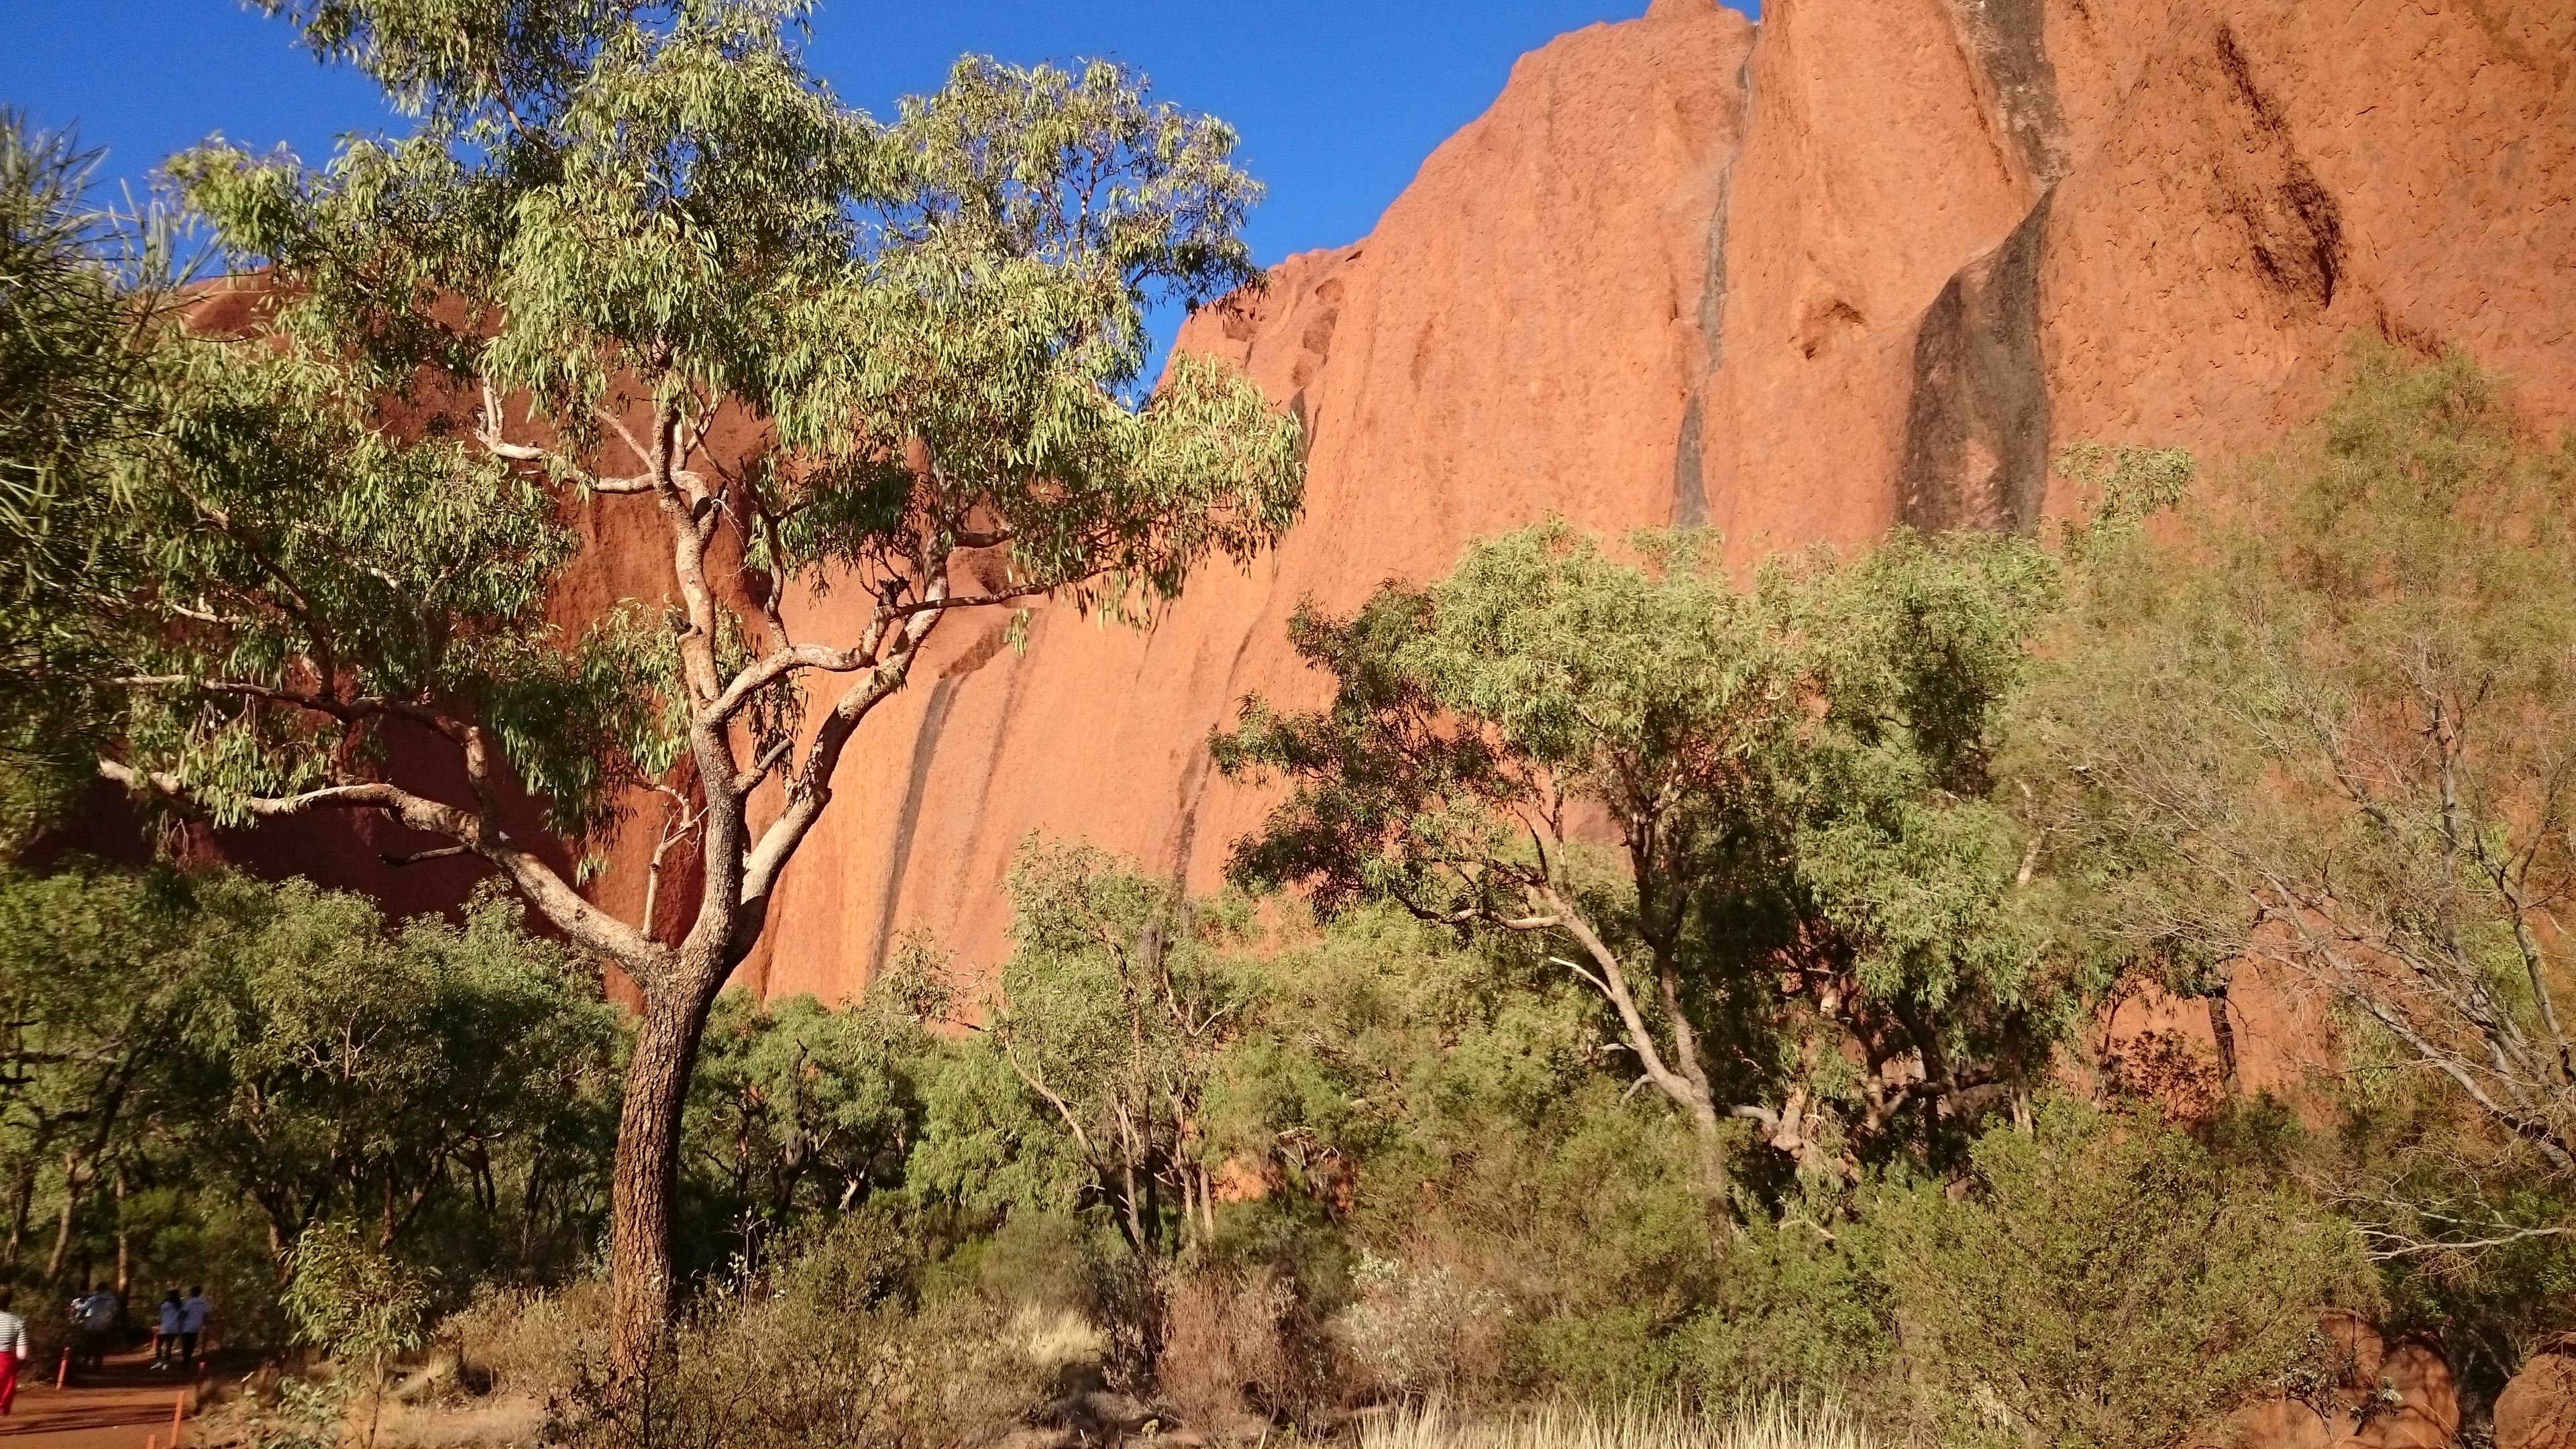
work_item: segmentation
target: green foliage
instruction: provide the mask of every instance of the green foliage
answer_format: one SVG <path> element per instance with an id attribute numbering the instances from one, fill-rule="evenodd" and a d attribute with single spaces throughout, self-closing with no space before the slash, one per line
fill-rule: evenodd
<path id="1" fill-rule="evenodd" d="M 0 739 L 45 740 L 149 804 L 235 826 L 326 810 L 370 810 L 488 861 L 573 944 L 620 965 L 644 998 L 629 1152 L 670 1153 L 704 1013 L 762 936 L 779 881 L 827 805 L 853 732 L 902 685 L 947 610 L 1054 596 L 1113 617 L 1150 615 L 1209 561 L 1247 562 L 1294 520 L 1302 487 L 1298 429 L 1238 373 L 1186 359 L 1140 396 L 1150 301 L 1195 301 L 1258 280 L 1239 230 L 1257 194 L 1224 125 L 1151 100 L 1141 77 L 1114 65 L 1023 69 L 971 58 L 887 125 L 844 106 L 806 66 L 801 0 L 530 6 L 515 0 L 262 0 L 318 57 L 365 71 L 416 124 L 406 136 L 347 137 L 323 170 L 213 140 L 169 164 L 173 194 L 239 276 L 227 293 L 142 329 L 124 399 L 145 419 L 35 510 L 0 511 L 11 559 L 60 530 L 98 569 L 31 573 L 8 617 L 55 620 L 82 648 L 19 650 Z M 522 790 L 584 862 L 647 790 L 668 802 L 639 921 L 610 917 L 508 818 Z M 668 566 L 571 630 L 555 616 L 586 533 L 605 510 L 641 510 Z M 668 1289 L 666 1193 L 620 1197 L 621 1355 L 634 1373 Z M 61 184 L 78 165 L 42 156 L 9 172 L 46 264 L 74 282 L 99 270 Z M 665 879 L 695 893 L 674 933 L 660 910 Z M 629 1165 L 628 1182 L 670 1182 L 663 1161 Z M 857 609 L 793 607 L 839 587 Z M 701 868 L 661 870 L 683 844 Z"/>
<path id="2" fill-rule="evenodd" d="M 346 1222 L 327 1221 L 315 1223 L 299 1235 L 287 1258 L 288 1282 L 280 1303 L 300 1342 L 324 1350 L 345 1361 L 365 1361 L 373 1378 L 364 1444 L 373 1449 L 390 1362 L 424 1343 L 432 1292 L 430 1277 L 370 1245 Z"/>
<path id="3" fill-rule="evenodd" d="M 1768 563 L 1739 588 L 1693 534 L 1641 535 L 1633 564 L 1553 523 L 1477 544 L 1448 578 L 1423 590 L 1390 584 L 1347 621 L 1301 611 L 1291 629 L 1300 653 L 1339 681 L 1329 709 L 1285 715 L 1256 699 L 1214 749 L 1230 773 L 1286 776 L 1291 795 L 1233 861 L 1242 880 L 1307 886 L 1328 911 L 1382 895 L 1429 919 L 1544 934 L 1582 955 L 1563 964 L 1603 997 L 1642 1076 L 1694 1120 L 1711 1181 L 1720 1177 L 1725 1118 L 1750 1119 L 1813 1191 L 1855 1181 L 1863 1163 L 1933 1146 L 1949 1116 L 1934 1105 L 2028 1080 L 2096 983 L 2057 969 L 2027 886 L 2020 830 L 1987 796 L 2005 701 L 2026 669 L 2024 640 L 2058 597 L 2057 564 L 2025 540 L 1899 535 L 1850 565 L 1822 553 Z M 1626 857 L 1615 875 L 1587 858 L 1584 822 L 1606 822 Z"/>
<path id="4" fill-rule="evenodd" d="M 231 875 L 127 874 L 88 868 L 0 878 L 0 984 L 9 1024 L 0 1055 L 0 1186 L 6 1186 L 11 1261 L 38 1251 L 27 1230 L 42 1208 L 58 1227 L 42 1276 L 60 1282 L 123 1240 L 142 1253 L 141 1269 L 222 1286 L 233 1332 L 256 1334 L 285 1249 L 317 1221 L 371 1217 L 378 1247 L 400 1243 L 471 1272 L 502 1266 L 546 1273 L 586 1250 L 601 1206 L 600 1161 L 612 1122 L 617 1020 L 560 949 L 525 935 L 517 908 L 487 895 L 459 926 L 428 918 L 391 930 L 369 903 L 301 885 L 264 886 Z"/>
<path id="5" fill-rule="evenodd" d="M 49 1188 L 74 1210 L 92 1190 L 115 1181 L 119 1160 L 150 1119 L 156 1070 L 194 1019 L 194 984 L 213 954 L 227 949 L 229 932 L 208 928 L 183 880 L 168 874 L 136 877 L 77 867 L 51 876 L 0 875 L 0 1089 L 0 1164 L 10 1192 L 6 1262 L 14 1268 L 33 1247 L 26 1237 L 39 1194 Z M 74 1244 L 60 1231 L 43 1273 L 57 1283 L 70 1267 Z"/>
<path id="6" fill-rule="evenodd" d="M 1144 362 L 1139 305 L 1164 291 L 1194 300 L 1254 277 L 1236 229 L 1259 189 L 1230 164 L 1230 131 L 1146 98 L 1140 79 L 1106 64 L 1075 74 L 970 61 L 888 127 L 844 108 L 802 67 L 799 6 L 746 3 L 520 11 L 423 1 L 281 4 L 316 52 L 374 74 L 422 123 L 409 138 L 351 140 L 321 173 L 217 143 L 174 162 L 173 178 L 234 259 L 292 285 L 260 293 L 259 320 L 285 346 L 171 338 L 150 398 L 166 432 L 123 458 L 118 485 L 141 507 L 97 526 L 147 574 L 111 619 L 122 675 L 156 681 L 120 702 L 120 757 L 161 770 L 223 817 L 345 777 L 347 751 L 403 717 L 482 727 L 565 833 L 594 834 L 613 822 L 619 790 L 673 768 L 689 718 L 724 690 L 683 674 L 671 634 L 603 624 L 576 641 L 547 620 L 542 604 L 577 544 L 558 507 L 566 490 L 671 491 L 698 522 L 709 489 L 767 587 L 826 586 L 823 570 L 869 572 L 934 611 L 921 561 L 1008 539 L 1011 594 L 1090 589 L 1101 604 L 1172 594 L 1198 559 L 1259 549 L 1295 511 L 1294 433 L 1242 382 L 1190 364 L 1141 409 L 1116 403 Z M 705 433 L 723 408 L 741 409 L 772 439 L 721 486 L 698 476 Z M 518 396 L 560 444 L 507 444 L 499 397 Z M 650 476 L 621 483 L 590 459 L 622 444 Z M 748 611 L 723 626 L 778 648 L 779 622 Z M 784 686 L 780 675 L 736 690 L 728 715 Z M 630 432 L 632 407 L 654 411 L 660 433 Z"/>
<path id="7" fill-rule="evenodd" d="M 2041 1111 L 2034 1133 L 1995 1129 L 1975 1144 L 1967 1194 L 1955 1197 L 1937 1184 L 1880 1193 L 1867 1218 L 1911 1362 L 1931 1386 L 1943 1443 L 1966 1445 L 2163 1446 L 2180 1445 L 2236 1404 L 2279 1386 L 2302 1358 L 2322 1351 L 2316 1315 L 2337 1303 L 2368 1307 L 2376 1293 L 2352 1228 L 2319 1212 L 2296 1192 L 2231 1171 L 2180 1131 L 2148 1115 L 2110 1116 L 2061 1100 Z"/>
<path id="8" fill-rule="evenodd" d="M 427 1312 L 432 1301 L 429 1277 L 370 1246 L 352 1225 L 336 1220 L 316 1223 L 299 1235 L 287 1261 L 289 1280 L 281 1301 L 300 1343 L 349 1359 L 378 1364 L 416 1348 L 424 1341 Z"/>
<path id="9" fill-rule="evenodd" d="M 248 936 L 199 981 L 196 1022 L 162 1063 L 171 1097 L 209 1109 L 170 1117 L 163 1130 L 183 1158 L 221 1171 L 260 1207 L 281 1239 L 294 1240 L 311 1224 L 352 1212 L 378 1216 L 380 1243 L 405 1236 L 451 1194 L 469 1196 L 490 1216 L 504 1211 L 496 1160 L 519 1154 L 514 1194 L 523 1234 L 566 1212 L 576 1223 L 595 1210 L 595 1159 L 603 1149 L 617 1044 L 614 1018 L 560 950 L 523 934 L 517 906 L 488 891 L 462 929 L 421 917 L 390 933 L 368 902 L 295 885 L 245 892 Z"/>
<path id="10" fill-rule="evenodd" d="M 145 218 L 113 215 L 92 201 L 98 153 L 83 151 L 71 133 L 35 131 L 22 112 L 0 108 L 0 687 L 13 703 L 0 719 L 0 850 L 56 816 L 91 772 L 77 699 L 47 682 L 97 665 L 98 638 L 78 616 L 60 616 L 44 606 L 61 589 L 109 593 L 122 581 L 90 545 L 102 511 L 116 504 L 107 484 L 107 460 L 147 422 L 131 393 L 142 359 L 136 343 L 150 328 L 169 274 L 165 243 Z"/>
<path id="11" fill-rule="evenodd" d="M 996 1304 L 934 1272 L 944 1237 L 935 1226 L 870 1207 L 783 1246 L 770 1268 L 708 1292 L 686 1313 L 644 1394 L 619 1400 L 594 1380 L 573 1390 L 568 1427 L 575 1443 L 648 1442 L 707 1449 L 753 1442 L 794 1446 L 860 1446 L 864 1449 L 929 1449 L 999 1434 L 1038 1404 L 1044 1388 L 1039 1364 L 1016 1333 L 997 1324 Z"/>
<path id="12" fill-rule="evenodd" d="M 1723 1258 L 1708 1275 L 1698 1311 L 1680 1330 L 1673 1350 L 1682 1382 L 1708 1402 L 1740 1401 L 1758 1394 L 1833 1396 L 1868 1418 L 1883 1422 L 1901 1421 L 1911 1408 L 1898 1349 L 1890 1289 L 1867 1231 L 1831 1232 L 1816 1221 L 1794 1216 L 1750 1224 L 1726 1246 Z"/>
<path id="13" fill-rule="evenodd" d="M 913 1164 L 916 1184 L 976 1206 L 1064 1210 L 1099 1207 L 1139 1260 L 1156 1261 L 1212 1236 L 1220 1152 L 1209 1135 L 1208 1099 L 1222 1052 L 1241 1030 L 1249 1001 L 1246 985 L 1219 952 L 1236 925 L 1224 911 L 1191 910 L 1172 887 L 1091 846 L 1048 846 L 1032 839 L 1016 854 L 1007 882 L 1014 900 L 1013 955 L 1004 965 L 989 1020 L 934 1095 L 930 1122 Z"/>
<path id="14" fill-rule="evenodd" d="M 1266 1176 L 1300 1192 L 1327 1199 L 1383 1190 L 1387 1226 L 1401 1225 L 1423 1182 L 1482 1150 L 1499 1125 L 1541 1118 L 1605 1061 L 1591 1006 L 1577 985 L 1511 940 L 1471 944 L 1385 905 L 1348 911 L 1305 939 L 1291 937 L 1274 953 L 1245 962 L 1261 1004 L 1228 1060 L 1211 1113 L 1230 1157 L 1261 1163 Z"/>
<path id="15" fill-rule="evenodd" d="M 45 547 L 62 543 L 33 527 L 51 501 L 76 486 L 66 477 L 88 467 L 98 432 L 114 429 L 123 407 L 124 336 L 132 323 L 119 297 L 119 278 L 96 254 L 99 230 L 107 221 L 89 201 L 99 153 L 83 151 L 70 133 L 32 130 L 23 112 L 0 111 L 0 516 L 9 519 L 9 582 L 21 588 L 29 575 L 77 566 L 77 560 Z"/>
<path id="16" fill-rule="evenodd" d="M 2381 346 L 2355 350 L 2344 386 L 2316 427 L 2279 456 L 2243 470 L 2163 538 L 2140 533 L 2104 550 L 2028 705 L 2026 778 L 2056 874 L 2077 885 L 2070 914 L 2102 957 L 2141 964 L 2183 991 L 2212 990 L 2242 961 L 2316 987 L 2353 1019 L 2355 1056 L 2436 1073 L 2484 1118 L 2496 1149 L 2530 1154 L 2562 1175 L 2576 1165 L 2576 1042 L 2554 1002 L 2571 988 L 2550 906 L 2570 889 L 2568 740 L 2576 737 L 2576 532 L 2576 444 L 2547 450 L 2523 437 L 2495 381 L 2459 356 L 2419 365 Z"/>
<path id="17" fill-rule="evenodd" d="M 920 1134 L 925 1078 L 937 1069 L 942 1053 L 924 1025 L 891 999 L 890 977 L 881 976 L 864 1002 L 836 1011 L 807 995 L 761 1003 L 747 990 L 726 992 L 711 1014 L 685 1124 L 684 1181 L 696 1196 L 694 1242 L 710 1249 L 733 1227 L 747 1238 L 807 1221 L 826 1220 L 902 1183 L 906 1160 Z"/>
<path id="18" fill-rule="evenodd" d="M 2316 1130 L 2247 1110 L 2226 1121 L 2220 1154 L 2264 1171 L 2290 1171 L 2355 1225 L 2381 1272 L 2389 1330 L 2435 1334 L 2467 1397 L 2489 1401 L 2536 1349 L 2576 1325 L 2576 1185 L 2532 1158 L 2497 1162 L 2483 1142 L 2475 1108 L 2432 1079 L 2365 1066 L 2329 1101 L 2343 1110 Z"/>

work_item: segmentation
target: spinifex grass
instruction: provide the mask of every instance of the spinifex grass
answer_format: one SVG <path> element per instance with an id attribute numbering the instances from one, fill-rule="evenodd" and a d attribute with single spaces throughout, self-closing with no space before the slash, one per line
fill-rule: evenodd
<path id="1" fill-rule="evenodd" d="M 1852 1415 L 1830 1400 L 1802 1401 L 1772 1397 L 1740 1405 L 1730 1416 L 1705 1415 L 1634 1401 L 1615 1407 L 1555 1405 L 1491 1416 L 1466 1417 L 1434 1405 L 1408 1408 L 1368 1422 L 1360 1433 L 1360 1449 L 1875 1449 L 1878 1441 Z"/>

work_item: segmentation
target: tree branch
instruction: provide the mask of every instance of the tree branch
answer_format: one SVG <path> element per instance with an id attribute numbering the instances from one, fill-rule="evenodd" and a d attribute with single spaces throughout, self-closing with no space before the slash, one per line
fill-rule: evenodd
<path id="1" fill-rule="evenodd" d="M 590 904 L 544 861 L 477 815 L 384 782 L 338 784 L 283 797 L 243 796 L 228 802 L 245 814 L 263 821 L 294 818 L 326 810 L 377 809 L 409 828 L 452 839 L 499 868 L 554 925 L 583 948 L 615 960 L 642 984 L 663 970 L 668 954 L 634 930 Z M 116 761 L 101 758 L 97 769 L 101 777 L 135 791 L 152 793 L 184 807 L 203 812 L 203 802 L 177 775 L 161 771 L 140 771 Z"/>

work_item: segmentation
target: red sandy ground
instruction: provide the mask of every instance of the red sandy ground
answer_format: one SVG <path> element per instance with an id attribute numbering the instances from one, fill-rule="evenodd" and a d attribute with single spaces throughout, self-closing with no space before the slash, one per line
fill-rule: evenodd
<path id="1" fill-rule="evenodd" d="M 8 1439 L 10 1449 L 143 1449 L 148 1436 L 157 1438 L 167 1448 L 174 1405 L 183 1393 L 189 1393 L 191 1411 L 195 1400 L 187 1377 L 151 1370 L 148 1353 L 112 1356 L 104 1371 L 75 1375 L 66 1389 L 54 1389 L 53 1364 L 28 1363 L 31 1373 L 23 1376 L 12 1415 L 0 1419 L 0 1439 Z"/>

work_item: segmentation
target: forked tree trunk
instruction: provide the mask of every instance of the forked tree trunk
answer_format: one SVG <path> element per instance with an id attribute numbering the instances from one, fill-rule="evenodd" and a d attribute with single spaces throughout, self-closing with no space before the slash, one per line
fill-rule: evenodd
<path id="1" fill-rule="evenodd" d="M 699 993 L 681 989 L 648 994 L 625 1087 L 613 1174 L 610 1261 L 613 1297 L 611 1367 L 617 1393 L 632 1394 L 640 1387 L 666 1332 L 674 1302 L 670 1236 L 682 1113 L 705 1021 Z"/>
<path id="2" fill-rule="evenodd" d="M 47 1283 L 60 1283 L 67 1263 L 72 1234 L 72 1228 L 80 1187 L 77 1154 L 66 1153 L 64 1157 L 64 1190 L 57 1221 L 55 1237 L 46 1272 Z"/>

